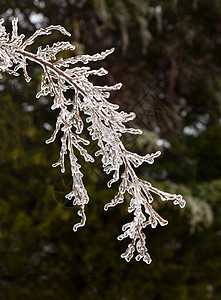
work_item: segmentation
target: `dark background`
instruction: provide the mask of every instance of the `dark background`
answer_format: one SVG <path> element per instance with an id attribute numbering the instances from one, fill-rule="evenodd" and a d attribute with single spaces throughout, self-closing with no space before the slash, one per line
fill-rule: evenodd
<path id="1" fill-rule="evenodd" d="M 120 105 L 121 110 L 133 111 L 138 115 L 132 125 L 143 129 L 144 135 L 137 137 L 124 136 L 124 142 L 128 149 L 144 154 L 160 149 L 164 154 L 151 165 L 145 165 L 139 169 L 139 174 L 163 190 L 182 194 L 188 202 L 186 208 L 180 209 L 169 203 L 162 203 L 156 199 L 154 206 L 169 223 L 166 227 L 146 228 L 147 243 L 153 262 L 149 265 L 133 260 L 128 264 L 119 256 L 125 250 L 128 240 L 120 242 L 115 239 L 121 232 L 121 226 L 133 218 L 127 211 L 127 202 L 104 213 L 103 207 L 117 192 L 117 184 L 110 190 L 106 186 L 109 177 L 104 175 L 98 159 L 94 165 L 85 163 L 81 160 L 85 184 L 91 200 L 87 208 L 87 225 L 76 233 L 72 231 L 73 224 L 78 222 L 77 209 L 64 199 L 64 195 L 70 191 L 71 173 L 61 175 L 59 168 L 51 168 L 51 164 L 58 159 L 60 144 L 58 138 L 55 144 L 46 145 L 45 141 L 52 133 L 58 112 L 50 110 L 51 98 L 35 98 L 41 79 L 41 68 L 30 63 L 29 72 L 33 80 L 27 84 L 22 76 L 17 78 L 4 74 L 0 84 L 0 289 L 0 300 L 29 299 L 65 299 L 117 299 L 122 300 L 141 299 L 154 300 L 221 299 L 221 137 L 220 119 L 221 95 L 220 55 L 221 51 L 221 4 L 219 0 L 166 0 L 162 1 L 126 0 L 93 0 L 89 1 L 61 0 L 9 1 L 0 0 L 0 11 L 9 32 L 11 28 L 10 22 L 15 15 L 19 18 L 20 32 L 28 37 L 38 28 L 61 23 L 72 35 L 71 42 L 77 46 L 74 54 L 91 54 L 115 47 L 115 52 L 103 61 L 91 64 L 96 68 L 103 66 L 110 72 L 105 78 L 92 79 L 97 84 L 114 84 L 121 81 L 124 85 L 120 91 L 112 93 L 111 101 Z M 61 34 L 56 32 L 51 36 L 39 38 L 30 50 L 34 52 L 37 46 L 65 39 Z M 88 151 L 93 154 L 96 145 L 92 144 Z"/>

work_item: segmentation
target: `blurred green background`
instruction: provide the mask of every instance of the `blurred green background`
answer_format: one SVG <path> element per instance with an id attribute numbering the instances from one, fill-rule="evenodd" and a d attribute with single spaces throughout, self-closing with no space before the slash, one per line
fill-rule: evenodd
<path id="1" fill-rule="evenodd" d="M 181 210 L 170 203 L 162 203 L 156 199 L 154 208 L 170 222 L 166 227 L 146 228 L 147 245 L 153 260 L 150 266 L 142 262 L 126 262 L 119 257 L 128 244 L 128 239 L 120 242 L 115 239 L 121 232 L 121 226 L 133 218 L 127 211 L 127 202 L 104 213 L 103 206 L 117 193 L 117 183 L 111 190 L 106 187 L 108 177 L 103 174 L 99 158 L 94 165 L 85 163 L 80 159 L 85 183 L 91 200 L 87 208 L 87 225 L 76 233 L 72 231 L 73 224 L 79 221 L 76 208 L 64 199 L 64 195 L 70 191 L 71 181 L 70 172 L 62 176 L 58 168 L 52 169 L 50 165 L 58 159 L 60 144 L 58 139 L 53 145 L 46 145 L 45 141 L 52 133 L 58 111 L 50 110 L 51 98 L 34 98 L 40 86 L 41 68 L 30 63 L 29 72 L 33 79 L 28 85 L 22 76 L 17 78 L 4 74 L 0 84 L 0 294 L 0 300 L 29 299 L 33 300 L 44 299 L 62 300 L 107 299 L 128 300 L 135 299 L 156 300 L 221 299 L 221 124 L 220 120 L 221 104 L 221 0 L 123 0 L 42 0 L 26 1 L 0 0 L 0 14 L 5 20 L 8 30 L 11 30 L 11 21 L 14 16 L 19 17 L 20 32 L 30 36 L 36 29 L 53 24 L 62 24 L 72 35 L 71 41 L 76 47 L 76 54 L 91 54 L 115 47 L 115 52 L 103 61 L 91 64 L 95 68 L 103 66 L 110 72 L 105 78 L 91 78 L 97 84 L 114 84 L 121 81 L 124 85 L 120 91 L 112 93 L 111 101 L 120 105 L 121 110 L 133 111 L 138 115 L 132 125 L 143 129 L 144 135 L 137 137 L 124 136 L 124 141 L 127 148 L 142 154 L 160 149 L 164 154 L 152 165 L 145 165 L 137 171 L 140 176 L 149 180 L 163 190 L 182 194 L 187 201 L 187 207 Z M 30 50 L 35 52 L 37 46 L 65 39 L 56 31 L 52 36 L 39 38 Z M 92 155 L 97 146 L 93 144 L 87 148 Z"/>

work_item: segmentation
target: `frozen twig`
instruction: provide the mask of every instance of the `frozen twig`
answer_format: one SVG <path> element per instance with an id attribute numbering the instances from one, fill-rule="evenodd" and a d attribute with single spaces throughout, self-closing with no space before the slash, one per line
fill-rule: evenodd
<path id="1" fill-rule="evenodd" d="M 154 229 L 159 223 L 162 227 L 168 223 L 154 210 L 151 204 L 154 199 L 152 194 L 156 194 L 164 201 L 171 201 L 182 208 L 186 205 L 181 195 L 166 193 L 152 186 L 148 181 L 140 180 L 133 169 L 145 163 L 152 164 L 156 158 L 160 155 L 160 151 L 142 156 L 126 150 L 121 140 L 123 133 L 139 134 L 143 133 L 140 129 L 128 128 L 123 124 L 135 118 L 135 114 L 117 111 L 119 106 L 108 102 L 110 91 L 120 89 L 121 83 L 110 86 L 95 86 L 87 79 L 91 75 L 103 76 L 109 73 L 103 68 L 92 70 L 88 67 L 73 67 L 78 61 L 87 64 L 91 61 L 101 60 L 113 52 L 114 48 L 95 55 L 83 55 L 57 60 L 56 55 L 62 50 L 74 50 L 74 46 L 68 42 L 58 42 L 44 48 L 39 47 L 36 54 L 25 49 L 34 42 L 36 38 L 42 35 L 49 35 L 53 30 L 57 30 L 66 35 L 71 36 L 64 28 L 59 25 L 37 30 L 30 38 L 24 40 L 25 36 L 18 34 L 18 21 L 16 17 L 12 22 L 12 30 L 11 39 L 3 24 L 4 20 L 0 18 L 0 71 L 8 73 L 15 76 L 19 75 L 18 70 L 22 68 L 26 82 L 31 80 L 27 71 L 28 59 L 42 66 L 43 71 L 40 90 L 37 94 L 37 98 L 49 95 L 54 98 L 51 108 L 59 110 L 54 132 L 45 143 L 52 143 L 56 139 L 58 132 L 62 132 L 60 156 L 57 162 L 52 165 L 54 167 L 61 166 L 61 172 L 65 173 L 65 155 L 69 156 L 71 171 L 73 180 L 72 189 L 65 197 L 80 207 L 78 214 L 81 218 L 80 222 L 73 226 L 74 231 L 86 223 L 85 206 L 90 200 L 83 183 L 81 167 L 75 154 L 75 148 L 87 162 L 94 162 L 94 158 L 84 149 L 90 142 L 79 136 L 83 130 L 84 125 L 79 112 L 84 113 L 87 117 L 85 122 L 90 123 L 88 130 L 92 140 L 96 140 L 100 149 L 96 152 L 95 156 L 101 155 L 103 168 L 107 174 L 113 172 L 113 177 L 108 183 L 108 187 L 121 178 L 118 194 L 104 207 L 105 210 L 123 202 L 125 193 L 132 195 L 127 212 L 134 214 L 133 220 L 122 227 L 123 233 L 117 238 L 121 240 L 128 237 L 132 240 L 122 257 L 129 262 L 136 251 L 136 261 L 142 260 L 149 264 L 151 259 L 146 246 L 146 238 L 143 230 L 148 224 Z M 65 94 L 70 88 L 73 92 L 73 97 L 68 100 Z M 120 176 L 120 170 L 122 166 L 124 170 Z"/>

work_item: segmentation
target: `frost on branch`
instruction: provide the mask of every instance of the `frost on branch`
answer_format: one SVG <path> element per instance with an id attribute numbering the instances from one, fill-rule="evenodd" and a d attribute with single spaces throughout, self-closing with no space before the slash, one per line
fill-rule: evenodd
<path id="1" fill-rule="evenodd" d="M 81 218 L 80 222 L 73 226 L 75 232 L 80 226 L 84 226 L 86 221 L 85 206 L 88 202 L 89 198 L 82 179 L 83 175 L 80 169 L 81 167 L 75 154 L 76 150 L 80 153 L 86 162 L 94 162 L 94 158 L 89 154 L 85 148 L 90 142 L 81 137 L 84 125 L 79 112 L 87 116 L 86 121 L 89 125 L 88 130 L 92 140 L 97 140 L 99 149 L 94 156 L 100 155 L 104 171 L 108 174 L 113 172 L 112 178 L 108 183 L 108 188 L 115 182 L 120 181 L 118 194 L 104 207 L 105 210 L 116 205 L 124 202 L 125 193 L 129 194 L 131 198 L 128 209 L 128 213 L 133 213 L 133 220 L 122 227 L 123 233 L 117 238 L 120 240 L 129 237 L 131 241 L 122 257 L 129 262 L 136 251 L 136 261 L 142 260 L 149 264 L 151 260 L 145 243 L 146 237 L 143 230 L 149 224 L 153 229 L 159 224 L 164 227 L 168 222 L 161 217 L 153 208 L 151 204 L 154 199 L 154 195 L 158 195 L 162 201 L 171 200 L 176 205 L 184 208 L 185 202 L 181 195 L 171 194 L 161 191 L 153 186 L 148 182 L 137 177 L 134 169 L 144 163 L 153 164 L 155 159 L 160 155 L 160 151 L 142 156 L 126 150 L 121 140 L 122 133 L 139 134 L 143 133 L 140 129 L 128 128 L 124 124 L 135 118 L 135 113 L 118 112 L 118 105 L 108 102 L 110 91 L 120 89 L 121 83 L 110 86 L 95 86 L 87 79 L 91 75 L 103 76 L 109 73 L 103 68 L 92 70 L 89 66 L 76 67 L 76 63 L 80 62 L 86 65 L 92 61 L 102 60 L 114 51 L 114 49 L 107 50 L 99 54 L 74 56 L 66 59 L 62 58 L 57 60 L 56 55 L 62 50 L 74 50 L 74 46 L 68 42 L 57 42 L 51 46 L 39 47 L 36 53 L 32 53 L 26 50 L 27 46 L 31 45 L 38 36 L 51 34 L 53 30 L 59 30 L 63 35 L 71 36 L 66 30 L 59 25 L 37 30 L 31 37 L 25 40 L 25 36 L 18 34 L 17 17 L 12 22 L 12 35 L 8 34 L 3 24 L 4 20 L 0 19 L 0 71 L 8 73 L 15 76 L 19 76 L 18 70 L 22 68 L 26 82 L 31 80 L 27 72 L 28 59 L 42 66 L 43 71 L 40 90 L 37 94 L 36 98 L 49 95 L 53 98 L 52 110 L 58 109 L 58 115 L 53 135 L 46 141 L 47 145 L 56 139 L 58 132 L 62 133 L 59 159 L 51 166 L 55 167 L 60 166 L 61 172 L 65 173 L 65 155 L 69 156 L 72 178 L 73 178 L 72 189 L 65 197 L 80 207 L 78 214 Z M 73 93 L 73 98 L 67 98 L 65 94 L 70 89 Z M 119 174 L 122 166 L 123 173 Z"/>

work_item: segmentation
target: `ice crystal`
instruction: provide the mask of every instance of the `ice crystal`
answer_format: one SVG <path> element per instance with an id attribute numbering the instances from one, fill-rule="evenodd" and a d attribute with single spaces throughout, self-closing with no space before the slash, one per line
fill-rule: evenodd
<path id="1" fill-rule="evenodd" d="M 155 159 L 160 155 L 160 151 L 142 156 L 127 150 L 121 140 L 122 134 L 126 133 L 135 134 L 141 134 L 142 130 L 126 127 L 125 123 L 135 118 L 135 113 L 118 112 L 119 106 L 108 102 L 110 91 L 121 89 L 121 83 L 110 86 L 95 86 L 87 79 L 91 75 L 103 76 L 109 73 L 103 68 L 92 70 L 89 66 L 76 67 L 76 63 L 80 62 L 86 65 L 90 62 L 103 59 L 114 51 L 114 48 L 95 55 L 81 55 L 68 58 L 57 59 L 55 55 L 64 50 L 72 50 L 76 48 L 69 42 L 58 42 L 44 48 L 39 47 L 36 54 L 25 49 L 32 44 L 38 36 L 51 34 L 54 29 L 65 35 L 71 36 L 63 27 L 59 25 L 37 30 L 32 36 L 25 40 L 24 34 L 18 35 L 18 21 L 16 17 L 12 22 L 12 34 L 7 33 L 3 25 L 4 20 L 0 18 L 0 71 L 8 73 L 15 76 L 19 76 L 18 70 L 22 68 L 26 82 L 31 80 L 27 71 L 28 59 L 42 66 L 43 71 L 40 90 L 37 94 L 36 98 L 49 95 L 53 98 L 52 110 L 57 109 L 59 110 L 54 132 L 46 142 L 51 143 L 56 139 L 58 132 L 62 131 L 60 155 L 58 161 L 51 166 L 55 167 L 60 166 L 61 172 L 65 173 L 65 155 L 69 156 L 71 172 L 73 180 L 72 189 L 65 197 L 80 207 L 78 214 L 81 218 L 80 222 L 74 225 L 73 231 L 86 224 L 85 205 L 90 201 L 82 179 L 83 175 L 75 153 L 76 148 L 86 162 L 94 162 L 94 158 L 88 153 L 85 147 L 90 143 L 81 136 L 84 126 L 81 116 L 81 112 L 87 116 L 86 121 L 89 125 L 88 130 L 92 140 L 96 140 L 100 150 L 94 153 L 96 157 L 100 155 L 104 171 L 108 174 L 113 172 L 112 178 L 108 183 L 108 188 L 115 182 L 121 180 L 118 193 L 104 208 L 105 210 L 116 205 L 124 202 L 125 192 L 131 196 L 128 211 L 134 215 L 133 220 L 122 227 L 123 233 L 117 239 L 121 240 L 128 237 L 132 240 L 121 257 L 129 262 L 136 252 L 136 261 L 142 260 L 148 264 L 152 262 L 145 241 L 146 237 L 143 230 L 148 224 L 154 229 L 159 223 L 162 227 L 168 223 L 154 210 L 151 204 L 154 200 L 153 195 L 158 195 L 162 201 L 170 200 L 181 207 L 185 207 L 185 200 L 179 195 L 166 193 L 154 187 L 147 181 L 138 178 L 134 169 L 145 163 L 153 164 Z M 69 90 L 73 90 L 73 99 L 68 99 L 65 94 Z M 120 175 L 120 168 L 124 170 Z"/>

